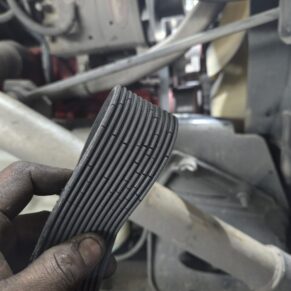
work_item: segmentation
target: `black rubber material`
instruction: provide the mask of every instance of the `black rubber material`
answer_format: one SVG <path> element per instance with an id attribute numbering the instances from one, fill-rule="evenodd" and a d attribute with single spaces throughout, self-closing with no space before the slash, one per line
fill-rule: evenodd
<path id="1" fill-rule="evenodd" d="M 165 165 L 171 153 L 176 138 L 178 126 L 175 117 L 146 101 L 124 88 L 117 86 L 111 92 L 100 111 L 92 128 L 78 164 L 70 180 L 63 191 L 57 204 L 53 210 L 43 230 L 33 254 L 32 259 L 36 259 L 43 251 L 72 237 L 81 233 L 92 232 L 103 235 L 107 244 L 107 251 L 99 269 L 93 271 L 91 277 L 82 283 L 79 290 L 98 290 L 108 263 L 116 235 L 122 226 L 150 189 Z"/>
<path id="2" fill-rule="evenodd" d="M 121 93 L 121 88 L 115 88 L 115 90 L 111 92 L 100 111 L 97 117 L 85 146 L 86 149 L 81 156 L 80 160 L 64 190 L 63 193 L 74 191 L 69 195 L 61 195 L 59 200 L 48 220 L 44 228 L 34 252 L 33 257 L 38 253 L 42 252 L 40 248 L 43 250 L 54 244 L 51 240 L 55 240 L 56 234 L 50 235 L 57 232 L 58 228 L 62 226 L 61 221 L 65 221 L 65 216 L 70 210 L 68 209 L 75 209 L 78 207 L 74 207 L 82 197 L 76 193 L 79 193 L 80 188 L 86 179 L 86 173 L 90 169 L 86 167 L 90 157 L 89 154 L 92 149 L 96 146 L 95 141 L 99 139 L 105 144 L 106 140 L 103 135 L 105 131 L 104 126 L 108 125 L 109 130 L 113 124 L 108 121 L 112 121 L 112 118 L 116 110 L 116 106 L 120 99 Z M 55 209 L 60 209 L 61 207 L 62 211 L 58 211 Z M 50 224 L 50 227 L 45 227 Z"/>

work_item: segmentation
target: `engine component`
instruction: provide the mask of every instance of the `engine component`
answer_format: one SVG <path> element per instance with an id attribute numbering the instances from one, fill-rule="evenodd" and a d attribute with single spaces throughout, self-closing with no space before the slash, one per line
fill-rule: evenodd
<path id="1" fill-rule="evenodd" d="M 287 0 L 280 0 L 280 9 L 279 28 L 279 33 L 282 40 L 287 44 L 291 44 L 291 19 L 290 14 L 291 16 L 291 2 Z"/>
<path id="2" fill-rule="evenodd" d="M 239 279 L 247 285 L 252 290 L 277 291 L 290 291 L 291 269 L 291 256 L 274 247 L 262 244 L 220 220 L 210 216 L 181 199 L 173 192 L 166 188 L 156 184 L 140 206 L 133 214 L 132 218 L 135 222 L 163 238 L 166 241 L 175 241 L 182 249 L 187 250 L 217 267 Z M 187 282 L 183 281 L 183 290 L 189 290 L 193 290 L 193 285 L 185 289 Z M 202 290 L 208 290 L 199 284 L 197 287 Z M 214 290 L 222 286 L 223 280 Z M 240 288 L 235 290 L 246 291 Z"/>
<path id="3" fill-rule="evenodd" d="M 285 194 L 269 150 L 263 139 L 255 135 L 237 134 L 223 122 L 213 119 L 192 115 L 192 119 L 181 119 L 181 115 L 177 114 L 179 122 L 179 132 L 175 148 L 185 154 L 181 155 L 174 150 L 172 157 L 159 180 L 191 205 L 228 223 L 266 245 L 274 245 L 284 250 L 288 237 L 286 233 L 288 226 L 288 212 Z M 211 264 L 185 252 L 184 247 L 177 246 L 158 235 L 153 241 L 152 266 L 153 277 L 159 290 L 193 290 L 194 285 L 199 290 L 215 291 L 217 290 L 250 291 L 248 287 Z M 284 139 L 287 143 L 289 134 Z M 172 273 L 176 273 L 173 279 Z"/>
<path id="4" fill-rule="evenodd" d="M 246 124 L 246 131 L 267 137 L 269 143 L 272 147 L 274 154 L 274 159 L 276 156 L 276 152 L 281 152 L 285 158 L 289 155 L 286 151 L 286 146 L 288 146 L 288 134 L 286 134 L 290 128 L 287 120 L 289 115 L 284 113 L 291 110 L 290 94 L 291 84 L 291 72 L 290 68 L 291 56 L 290 46 L 285 44 L 278 35 L 278 27 L 276 22 L 263 27 L 256 28 L 250 31 L 248 37 L 248 94 Z M 282 179 L 285 183 L 287 196 L 290 204 L 291 200 L 290 193 L 291 188 L 289 180 L 288 167 L 287 165 L 289 158 L 283 162 L 277 167 L 282 169 Z M 252 13 L 258 13 L 263 10 L 271 8 L 277 5 L 273 0 L 263 1 L 260 6 L 255 2 L 251 2 Z M 260 96 L 264 96 L 264 102 L 261 102 Z M 269 87 L 264 84 L 271 84 Z"/>
<path id="5" fill-rule="evenodd" d="M 166 6 L 165 3 L 163 0 L 157 0 L 159 1 L 155 1 L 155 6 L 157 15 L 160 17 L 169 17 L 175 15 L 183 15 L 184 13 L 184 1 L 178 0 L 168 0 Z"/>
<path id="6" fill-rule="evenodd" d="M 54 39 L 50 39 L 50 46 L 53 54 L 66 56 L 71 55 L 75 55 L 84 53 L 105 52 L 123 49 L 134 48 L 138 45 L 145 45 L 145 39 L 139 13 L 138 1 L 134 0 L 113 0 L 105 1 L 101 0 L 95 1 L 91 1 L 77 0 L 76 2 L 78 9 L 78 27 L 71 34 Z M 52 0 L 52 5 L 61 11 L 66 10 L 66 1 Z"/>
<path id="7" fill-rule="evenodd" d="M 135 66 L 129 72 L 126 70 L 96 79 L 74 89 L 81 95 L 85 95 L 110 88 L 114 86 L 115 82 L 123 84 L 129 84 L 136 81 L 145 76 L 156 71 L 172 62 L 183 54 L 183 52 L 179 52 L 169 56 L 163 57 L 153 61 L 141 64 L 142 65 Z M 166 46 L 188 37 L 205 30 L 209 25 L 215 21 L 224 8 L 224 4 L 204 3 L 198 3 L 188 14 L 173 34 L 163 41 L 152 47 L 151 47 L 149 51 L 153 52 Z"/>
<path id="8" fill-rule="evenodd" d="M 211 121 L 206 120 L 204 124 L 199 119 L 196 121 L 186 123 L 180 126 L 179 134 L 175 148 L 180 151 L 186 153 L 210 164 L 222 170 L 227 173 L 232 173 L 233 176 L 238 177 L 251 185 L 256 185 L 256 187 L 266 193 L 280 205 L 287 210 L 287 199 L 278 174 L 275 167 L 272 157 L 265 141 L 260 136 L 249 134 L 235 134 L 227 128 L 218 127 L 215 129 L 210 128 Z"/>
<path id="9" fill-rule="evenodd" d="M 243 33 L 234 34 L 230 36 L 223 38 L 218 39 L 211 43 L 207 49 L 206 61 L 207 69 L 207 74 L 209 77 L 213 77 L 219 73 L 227 65 L 237 52 L 241 46 L 245 36 L 246 32 L 241 32 Z M 230 23 L 239 19 L 243 19 L 249 17 L 250 11 L 250 4 L 249 0 L 245 1 L 241 1 L 230 3 L 226 6 L 222 17 L 220 20 L 220 25 L 225 25 L 226 23 Z"/>
<path id="10" fill-rule="evenodd" d="M 0 138 L 0 148 L 21 159 L 27 161 L 33 161 L 37 163 L 42 163 L 47 165 L 56 166 L 60 165 L 58 161 L 62 161 L 62 167 L 73 168 L 75 167 L 79 156 L 83 146 L 83 142 L 65 129 L 28 107 L 7 95 L 0 93 L 0 120 L 1 125 L 0 130 L 0 134 L 6 138 Z M 68 143 L 65 149 L 63 147 L 64 139 Z M 53 155 L 46 155 L 50 152 L 55 154 Z M 47 136 L 50 136 L 49 143 Z"/>
<path id="11" fill-rule="evenodd" d="M 82 290 L 94 290 L 101 283 L 116 235 L 122 225 L 148 192 L 166 163 L 172 150 L 177 132 L 177 120 L 168 113 L 145 101 L 123 88 L 116 87 L 106 101 L 96 119 L 84 148 L 82 157 L 76 169 L 62 194 L 59 202 L 48 219 L 35 250 L 33 257 L 34 259 L 48 248 L 83 232 L 92 232 L 101 233 L 107 242 L 107 253 L 100 269 L 93 272 L 91 278 L 82 284 Z"/>
<path id="12" fill-rule="evenodd" d="M 45 26 L 35 21 L 26 14 L 15 0 L 7 0 L 10 8 L 16 18 L 27 28 L 33 32 L 43 35 L 56 36 L 65 34 L 69 32 L 72 28 L 75 22 L 75 18 L 76 14 L 74 2 L 65 3 L 65 6 L 62 11 L 65 11 L 64 16 L 59 18 L 58 25 L 50 27 L 49 26 Z"/>
<path id="13" fill-rule="evenodd" d="M 146 33 L 147 39 L 149 43 L 154 43 L 163 41 L 167 36 L 169 29 L 170 23 L 166 23 L 169 17 L 180 16 L 185 14 L 184 1 L 178 0 L 171 0 L 167 1 L 167 5 L 166 6 L 163 0 L 146 0 L 144 9 L 142 13 L 143 22 L 147 23 L 146 28 Z"/>
<path id="14" fill-rule="evenodd" d="M 263 139 L 255 135 L 237 134 L 225 124 L 214 119 L 208 119 L 193 115 L 191 119 L 181 122 L 181 118 L 178 113 L 179 127 L 179 133 L 175 147 L 180 153 L 175 151 L 159 180 L 190 205 L 224 221 L 254 238 L 263 244 L 275 246 L 285 250 L 288 237 L 286 233 L 288 226 L 288 212 L 285 194 L 270 153 Z M 154 280 L 159 290 L 167 290 L 171 291 L 180 290 L 193 290 L 194 285 L 199 290 L 215 291 L 220 290 L 251 291 L 246 285 L 223 272 L 218 266 L 210 264 L 188 253 L 181 246 L 177 246 L 158 235 L 153 242 L 152 267 Z M 176 273 L 173 279 L 172 273 Z"/>
<path id="15" fill-rule="evenodd" d="M 0 82 L 2 82 L 6 79 L 13 78 L 18 78 L 20 77 L 25 65 L 25 59 L 27 59 L 28 51 L 26 48 L 15 42 L 11 41 L 1 41 L 0 44 Z"/>
<path id="16" fill-rule="evenodd" d="M 164 1 L 160 0 L 147 0 L 143 1 L 133 0 L 114 0 L 104 1 L 100 0 L 96 1 L 91 0 L 87 1 L 81 0 L 77 0 L 79 19 L 79 28 L 75 30 L 73 34 L 50 40 L 52 52 L 58 55 L 73 55 L 85 53 L 107 53 L 110 51 L 119 51 L 123 49 L 134 49 L 139 45 L 145 46 L 149 43 L 155 43 L 164 40 L 167 35 L 167 29 L 162 20 L 166 17 L 180 15 L 184 15 L 184 4 L 182 0 L 175 0 L 167 1 L 167 5 L 164 5 Z M 60 9 L 64 9 L 65 1 L 51 0 L 52 6 Z"/>
<path id="17" fill-rule="evenodd" d="M 69 79 L 51 84 L 37 89 L 23 98 L 36 98 L 43 95 L 56 97 L 59 94 L 73 87 L 80 89 L 80 87 L 88 93 L 89 92 L 85 90 L 87 82 L 93 81 L 96 85 L 96 79 L 106 76 L 113 77 L 115 73 L 118 73 L 127 69 L 160 59 L 175 54 L 182 52 L 191 47 L 197 44 L 206 43 L 220 37 L 242 31 L 268 23 L 278 19 L 279 9 L 272 9 L 268 11 L 231 24 L 226 25 L 192 37 L 186 38 L 171 45 L 167 45 L 163 47 L 152 50 L 142 54 L 119 61 L 113 64 L 106 65 L 98 68 L 78 75 Z M 112 81 L 117 82 L 113 78 Z M 85 88 L 83 87 L 85 83 Z"/>

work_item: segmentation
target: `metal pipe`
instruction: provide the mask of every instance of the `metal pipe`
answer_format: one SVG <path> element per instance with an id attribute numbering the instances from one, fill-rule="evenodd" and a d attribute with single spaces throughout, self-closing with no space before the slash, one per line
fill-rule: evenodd
<path id="1" fill-rule="evenodd" d="M 291 270 L 291 257 L 274 247 L 264 245 L 255 240 L 229 225 L 218 219 L 207 215 L 191 205 L 183 201 L 179 196 L 163 186 L 156 184 L 152 189 L 140 206 L 136 210 L 130 219 L 166 240 L 173 241 L 182 248 L 241 280 L 249 286 L 251 290 L 262 291 L 289 291 L 291 282 L 290 278 Z M 285 279 L 287 288 L 280 289 Z"/>
<path id="2" fill-rule="evenodd" d="M 41 87 L 30 93 L 25 97 L 31 99 L 36 98 L 43 95 L 52 97 L 65 90 L 67 90 L 76 85 L 84 83 L 128 69 L 138 65 L 144 65 L 148 62 L 176 54 L 198 44 L 209 42 L 213 40 L 227 35 L 246 30 L 271 22 L 278 19 L 279 13 L 278 7 L 276 8 L 236 22 L 213 29 L 203 33 L 200 33 L 192 37 L 189 37 L 170 45 L 132 57 L 124 59 L 120 61 L 77 75 L 66 80 L 57 82 L 52 84 Z"/>
<path id="3" fill-rule="evenodd" d="M 77 162 L 83 146 L 82 142 L 62 127 L 57 125 L 48 119 L 14 99 L 0 92 L 0 148 L 23 160 L 46 164 L 53 166 L 61 166 L 69 168 L 74 168 Z"/>

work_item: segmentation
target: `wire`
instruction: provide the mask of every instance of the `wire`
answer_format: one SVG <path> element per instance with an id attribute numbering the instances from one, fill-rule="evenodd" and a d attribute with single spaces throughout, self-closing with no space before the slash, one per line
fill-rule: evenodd
<path id="1" fill-rule="evenodd" d="M 8 11 L 6 11 L 0 14 L 0 24 L 3 23 L 5 23 L 11 20 L 12 18 L 13 20 L 14 15 L 10 8 L 7 9 L 7 4 L 5 3 L 0 3 L 2 4 L 0 5 Z"/>
<path id="2" fill-rule="evenodd" d="M 32 31 L 39 34 L 47 36 L 56 36 L 64 34 L 71 30 L 74 24 L 76 13 L 76 8 L 75 3 L 71 2 L 66 10 L 66 13 L 67 19 L 61 19 L 58 24 L 57 26 L 51 27 L 40 24 L 35 21 L 25 13 L 16 1 L 17 0 L 7 0 L 11 10 L 17 19 L 25 26 Z"/>
<path id="3" fill-rule="evenodd" d="M 46 39 L 43 35 L 39 35 L 39 34 L 28 31 L 35 39 L 35 40 L 39 42 L 41 47 L 41 60 L 44 76 L 46 83 L 50 83 L 52 80 L 52 66 L 51 61 L 50 48 L 48 43 Z"/>
<path id="4" fill-rule="evenodd" d="M 26 11 L 30 14 L 31 14 L 31 10 L 30 6 L 28 2 L 28 0 L 21 0 L 23 6 Z"/>
<path id="5" fill-rule="evenodd" d="M 121 261 L 126 260 L 132 257 L 138 253 L 142 248 L 146 242 L 148 233 L 149 232 L 145 229 L 144 229 L 139 239 L 136 243 L 130 250 L 125 253 L 118 255 L 115 256 L 115 257 L 117 261 Z"/>
<path id="6" fill-rule="evenodd" d="M 11 20 L 12 18 L 13 20 L 14 15 L 12 11 L 10 10 L 9 10 L 1 14 L 0 15 L 0 23 L 5 23 Z"/>
<path id="7" fill-rule="evenodd" d="M 52 68 L 50 52 L 50 48 L 48 43 L 45 37 L 26 28 L 26 31 L 40 44 L 41 48 L 41 60 L 44 76 L 46 83 L 50 83 L 52 80 Z M 31 14 L 31 10 L 29 4 L 27 0 L 21 0 L 21 2 L 25 10 L 29 15 Z"/>
<path id="8" fill-rule="evenodd" d="M 250 17 L 243 20 L 238 21 L 201 33 L 195 35 L 184 39 L 168 46 L 141 54 L 136 56 L 127 58 L 114 63 L 103 66 L 77 75 L 68 79 L 44 86 L 39 88 L 34 91 L 29 93 L 26 97 L 32 99 L 44 95 L 52 97 L 62 91 L 70 89 L 74 86 L 88 82 L 99 78 L 108 75 L 139 65 L 159 59 L 181 51 L 185 51 L 191 47 L 199 44 L 206 43 L 218 38 L 249 29 L 274 21 L 278 18 L 280 9 L 276 8 Z"/>
<path id="9" fill-rule="evenodd" d="M 153 262 L 153 250 L 154 236 L 152 233 L 148 232 L 147 241 L 147 269 L 148 281 L 150 286 L 152 290 L 157 291 L 159 291 L 159 289 L 155 280 Z"/>
<path id="10" fill-rule="evenodd" d="M 46 39 L 42 36 L 41 48 L 42 50 L 42 65 L 44 72 L 45 81 L 49 84 L 52 80 L 52 65 L 51 61 L 50 48 L 48 43 Z"/>

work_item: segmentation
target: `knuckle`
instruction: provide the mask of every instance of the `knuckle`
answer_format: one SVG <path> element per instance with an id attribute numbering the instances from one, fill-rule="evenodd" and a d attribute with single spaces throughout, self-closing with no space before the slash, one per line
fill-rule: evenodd
<path id="1" fill-rule="evenodd" d="M 31 165 L 31 163 L 24 161 L 16 161 L 14 162 L 8 167 L 12 170 L 17 171 L 22 170 L 26 168 Z"/>
<path id="2" fill-rule="evenodd" d="M 79 281 L 80 277 L 80 275 L 78 271 L 77 272 L 78 266 L 78 262 L 74 256 L 66 250 L 62 250 L 64 251 L 55 252 L 50 255 L 48 259 L 50 262 L 50 272 L 52 276 L 59 278 L 58 282 L 62 285 L 63 288 L 72 286 L 77 282 Z"/>
<path id="3" fill-rule="evenodd" d="M 16 175 L 23 175 L 27 173 L 29 171 L 34 167 L 34 164 L 29 162 L 23 161 L 16 161 L 14 162 L 7 167 L 9 168 L 7 168 L 11 174 Z"/>
<path id="4" fill-rule="evenodd" d="M 53 261 L 54 271 L 63 279 L 59 282 L 65 282 L 63 283 L 67 286 L 69 286 L 73 285 L 77 278 L 76 277 L 74 273 L 70 267 L 73 262 L 72 263 L 71 257 L 65 254 L 63 254 L 58 256 L 54 255 L 53 257 Z"/>

